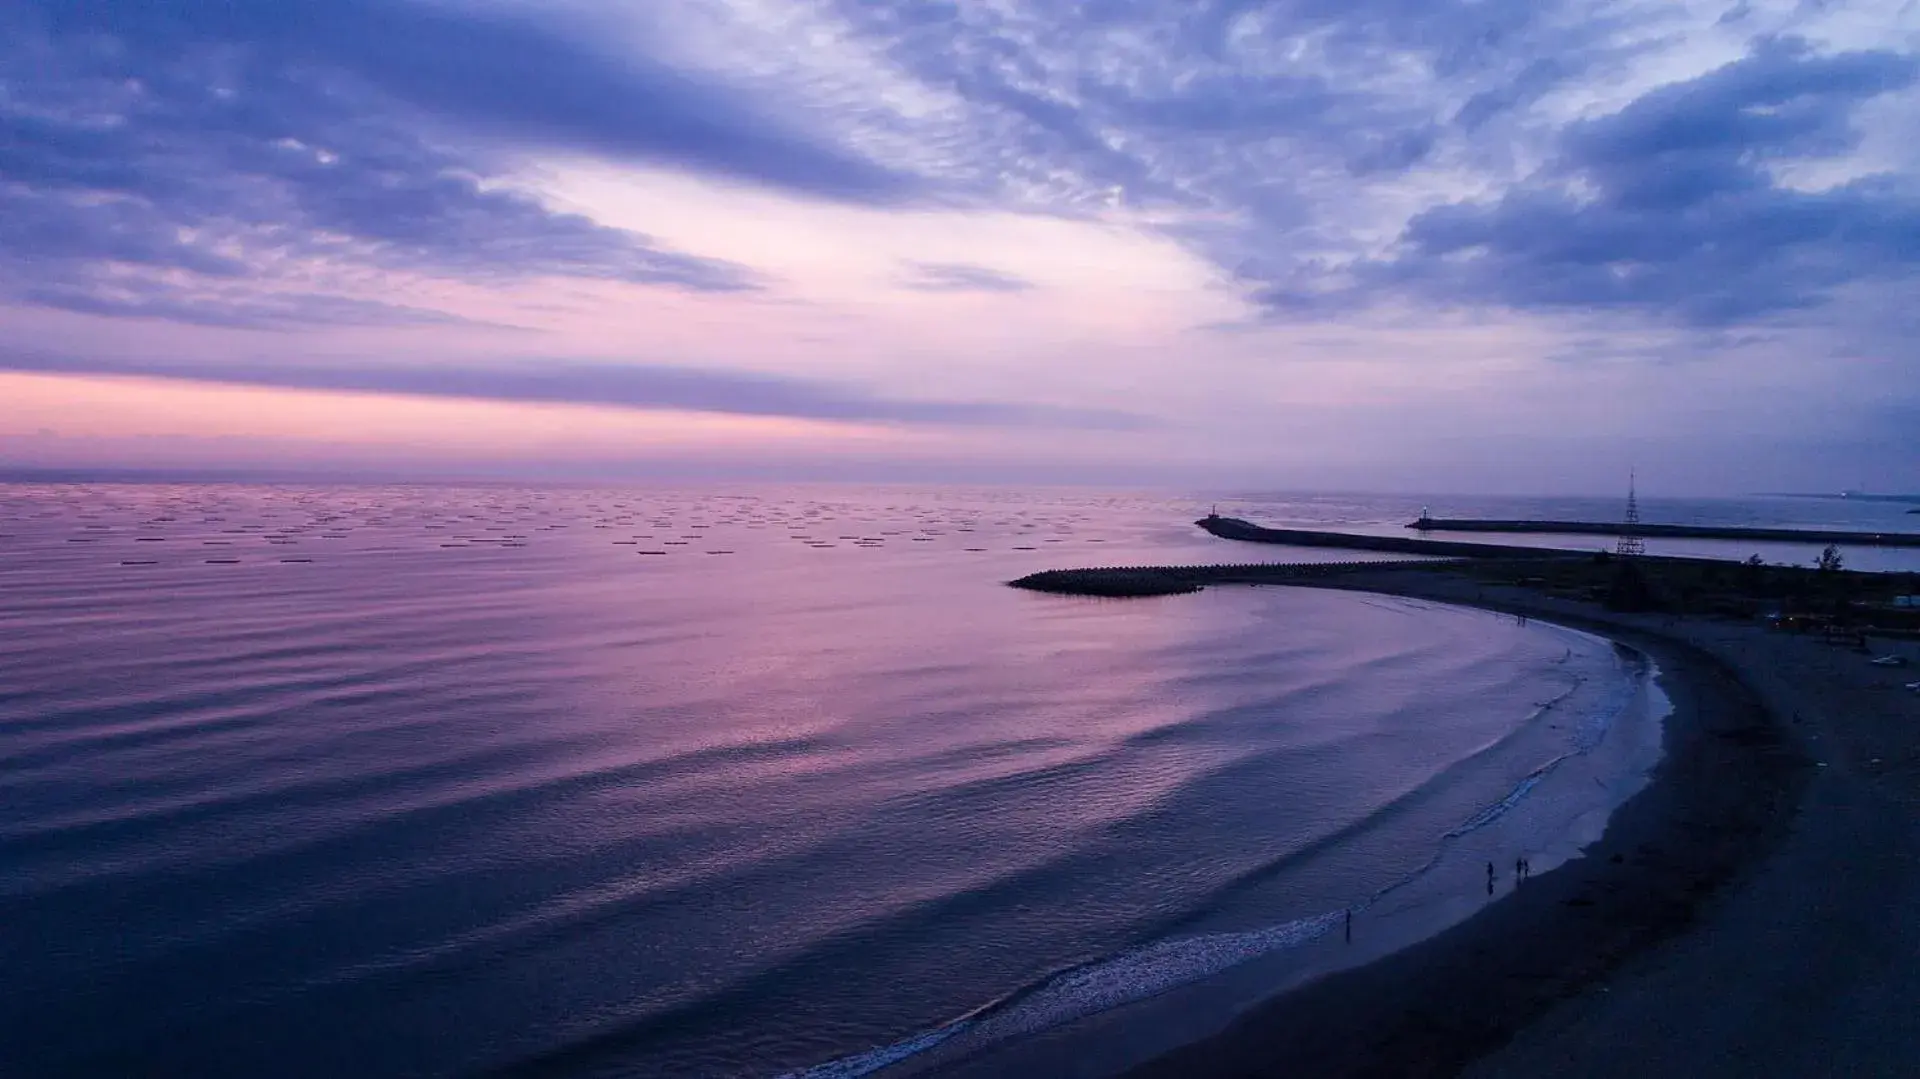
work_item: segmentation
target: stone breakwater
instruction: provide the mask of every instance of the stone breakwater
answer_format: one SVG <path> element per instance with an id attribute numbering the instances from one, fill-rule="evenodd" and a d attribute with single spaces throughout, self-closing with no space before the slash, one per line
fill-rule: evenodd
<path id="1" fill-rule="evenodd" d="M 1104 567 L 1040 571 L 1007 583 L 1016 588 L 1058 594 L 1121 598 L 1194 593 L 1209 585 L 1232 584 L 1289 584 L 1369 570 L 1450 565 L 1460 560 L 1409 562 L 1402 560 L 1378 560 L 1362 562 L 1240 564 L 1221 564 L 1168 567 Z"/>
<path id="2" fill-rule="evenodd" d="M 1589 551 L 1388 536 L 1359 535 L 1333 531 L 1267 528 L 1241 519 L 1211 515 L 1194 522 L 1203 530 L 1219 538 L 1299 547 L 1365 550 L 1445 558 L 1515 558 L 1548 559 L 1591 555 Z"/>

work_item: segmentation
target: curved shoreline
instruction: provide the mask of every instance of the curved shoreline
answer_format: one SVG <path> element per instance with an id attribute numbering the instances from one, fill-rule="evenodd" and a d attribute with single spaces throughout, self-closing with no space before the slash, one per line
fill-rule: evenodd
<path id="1" fill-rule="evenodd" d="M 1212 1035 L 1133 1070 L 1134 1075 L 1333 1076 L 1469 1075 L 1474 1078 L 1686 1076 L 1690 1079 L 1912 1074 L 1920 1059 L 1920 1027 L 1911 1010 L 1920 993 L 1920 924 L 1904 914 L 1920 907 L 1920 696 L 1907 691 L 1920 643 L 1879 637 L 1871 651 L 1901 657 L 1910 667 L 1879 667 L 1816 636 L 1768 631 L 1750 621 L 1619 613 L 1503 580 L 1501 571 L 1430 565 L 1365 570 L 1296 583 L 1420 598 L 1548 619 L 1643 647 L 1666 669 L 1674 710 L 1665 732 L 1667 753 L 1648 787 L 1616 811 L 1599 843 L 1466 923 L 1368 966 L 1337 974 L 1245 1010 Z"/>
<path id="2" fill-rule="evenodd" d="M 1379 569 L 1299 581 L 1299 586 L 1374 592 L 1549 619 L 1644 650 L 1660 665 L 1673 709 L 1664 733 L 1664 755 L 1646 787 L 1613 812 L 1602 837 L 1579 857 L 1541 876 L 1463 923 L 1364 966 L 1337 972 L 1250 1008 L 1213 1036 L 1173 1051 L 1126 1073 L 1135 1076 L 1249 1075 L 1344 1076 L 1453 1075 L 1496 1051 L 1562 1002 L 1599 985 L 1609 973 L 1695 924 L 1705 907 L 1776 847 L 1793 819 L 1812 769 L 1763 699 L 1734 668 L 1645 618 L 1610 614 L 1592 605 L 1544 602 L 1514 591 L 1497 592 L 1463 578 L 1429 570 Z"/>
<path id="3" fill-rule="evenodd" d="M 1197 932 L 1187 926 L 1051 972 L 949 1022 L 880 1046 L 782 1074 L 788 1079 L 825 1079 L 865 1075 L 1113 1074 L 1210 1029 L 1185 1024 L 1186 1017 L 1225 1014 L 1225 1008 L 1194 1008 L 1189 993 L 1230 994 L 1239 1005 L 1265 998 L 1329 972 L 1360 965 L 1399 946 L 1389 942 L 1440 933 L 1479 905 L 1479 860 L 1508 858 L 1523 848 L 1554 865 L 1599 833 L 1600 824 L 1642 782 L 1657 759 L 1657 737 L 1668 709 L 1653 685 L 1659 671 L 1649 656 L 1600 636 L 1542 621 L 1521 633 L 1542 634 L 1541 675 L 1583 653 L 1580 671 L 1541 700 L 1538 692 L 1513 703 L 1532 707 L 1524 720 L 1452 765 L 1475 765 L 1519 736 L 1541 736 L 1569 713 L 1580 719 L 1553 743 L 1558 755 L 1529 757 L 1531 771 L 1515 772 L 1485 800 L 1470 800 L 1442 821 L 1428 859 L 1386 880 L 1373 880 L 1345 903 L 1288 912 L 1286 920 Z M 1159 1033 L 1150 1041 L 1107 1056 L 1107 1063 L 1077 1072 L 1050 1059 L 1037 1064 L 1027 1056 L 1032 1047 L 1064 1039 L 1078 1047 L 1089 1027 L 1106 1031 L 1117 1017 Z M 1465 618 L 1469 627 L 1512 621 L 1494 613 L 1452 604 L 1394 604 L 1411 616 Z M 1529 793 L 1563 771 L 1578 774 L 1553 799 L 1552 817 L 1533 818 Z M 1308 845 L 1314 850 L 1344 846 L 1345 833 L 1375 824 L 1374 812 Z M 1604 760 L 1592 751 L 1620 744 L 1638 747 L 1621 760 Z M 1615 728 L 1628 732 L 1622 744 L 1600 733 Z M 1342 915 L 1347 916 L 1347 947 L 1340 947 Z M 1415 788 L 1428 794 L 1438 772 Z M 1597 797 L 1589 784 L 1607 776 Z M 1512 820 L 1527 834 L 1508 832 Z M 1511 886 L 1503 870 L 1500 893 Z M 1034 1002 L 1053 1010 L 1035 1013 Z"/>
<path id="4" fill-rule="evenodd" d="M 1662 729 L 1662 755 L 1643 788 L 1612 810 L 1600 837 L 1575 856 L 1446 929 L 1359 964 L 1334 970 L 1240 1008 L 1237 1013 L 1144 1011 L 1132 1004 L 1082 1028 L 1053 1031 L 1013 1050 L 932 1073 L 985 1077 L 1021 1074 L 1100 1076 L 1445 1076 L 1466 1072 L 1581 995 L 1606 991 L 1606 979 L 1692 929 L 1778 848 L 1802 806 L 1814 763 L 1798 747 L 1778 706 L 1752 687 L 1746 672 L 1686 640 L 1679 624 L 1659 616 L 1618 615 L 1588 603 L 1557 600 L 1478 582 L 1455 565 L 1404 563 L 1305 574 L 1271 583 L 1388 595 L 1540 618 L 1630 647 L 1651 657 L 1672 707 Z M 1138 1041 L 1124 1029 L 1134 1023 L 1174 1026 L 1147 1041 L 1199 1038 L 1146 1060 L 1116 1054 L 1107 1040 Z M 1550 1052 L 1550 1060 L 1490 1075 L 1659 1075 L 1613 1055 L 1613 1067 L 1586 1071 Z"/>
<path id="5" fill-rule="evenodd" d="M 1600 838 L 1574 858 L 1443 932 L 1257 1002 L 1156 1016 L 1128 1005 L 1093 1025 L 1038 1036 L 1014 1055 L 958 1065 L 955 1075 L 1319 1076 L 1626 1077 L 1681 1075 L 1690 1078 L 1911 1074 L 1920 1057 L 1920 1025 L 1910 1013 L 1920 994 L 1920 924 L 1900 915 L 1920 906 L 1920 698 L 1901 689 L 1911 672 L 1877 667 L 1817 636 L 1767 631 L 1752 621 L 1621 613 L 1550 592 L 1552 581 L 1515 577 L 1517 567 L 1421 562 L 1361 567 L 1213 567 L 1203 583 L 1279 584 L 1376 593 L 1535 617 L 1608 638 L 1651 655 L 1673 708 L 1663 729 L 1664 754 L 1645 787 L 1611 814 Z M 1198 1039 L 1139 1064 L 1127 1029 L 1136 1023 L 1154 1027 L 1149 1044 Z M 1920 664 L 1920 645 L 1879 639 L 1874 648 Z"/>

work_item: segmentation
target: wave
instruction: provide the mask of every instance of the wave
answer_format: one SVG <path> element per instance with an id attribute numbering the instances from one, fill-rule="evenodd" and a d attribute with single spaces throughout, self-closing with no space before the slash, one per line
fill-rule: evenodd
<path id="1" fill-rule="evenodd" d="M 1602 705 L 1584 713 L 1573 730 L 1571 750 L 1550 760 L 1525 776 L 1506 796 L 1481 810 L 1468 820 L 1446 834 L 1446 838 L 1458 838 L 1496 822 L 1516 807 L 1528 794 L 1567 761 L 1587 754 L 1599 746 L 1617 718 L 1624 713 L 1648 674 L 1649 667 L 1643 653 L 1631 652 L 1640 659 L 1621 672 L 1626 677 L 1616 682 L 1612 693 Z M 1543 706 L 1533 717 L 1537 719 L 1574 692 L 1570 690 Z"/>
<path id="2" fill-rule="evenodd" d="M 1157 940 L 1116 954 L 1055 972 L 1004 998 L 937 1027 L 879 1047 L 783 1074 L 779 1079 L 861 1079 L 963 1037 L 983 1049 L 1189 985 L 1255 959 L 1311 943 L 1392 894 L 1420 880 L 1439 865 L 1448 850 L 1444 841 L 1425 862 L 1383 887 L 1344 907 L 1249 931 L 1190 935 Z M 1501 798 L 1482 808 L 1443 835 L 1443 841 L 1458 840 L 1508 815 L 1560 766 L 1597 748 L 1653 672 L 1649 661 L 1639 652 L 1620 648 L 1622 675 L 1606 698 L 1581 715 L 1572 732 L 1573 747 L 1527 774 Z M 1539 706 L 1521 727 L 1533 724 L 1573 695 L 1580 682 Z"/>
<path id="3" fill-rule="evenodd" d="M 858 1079 L 932 1049 L 966 1033 L 989 1045 L 1045 1030 L 1194 982 L 1259 957 L 1316 940 L 1344 921 L 1345 909 L 1252 931 L 1198 935 L 1153 942 L 1101 960 L 1063 970 L 1007 998 L 941 1026 L 885 1046 L 787 1074 L 783 1079 Z"/>

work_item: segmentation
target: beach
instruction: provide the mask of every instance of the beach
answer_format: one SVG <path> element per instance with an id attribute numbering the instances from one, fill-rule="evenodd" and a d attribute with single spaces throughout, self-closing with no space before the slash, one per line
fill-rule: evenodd
<path id="1" fill-rule="evenodd" d="M 1920 1030 L 1910 1006 L 1920 995 L 1920 931 L 1903 913 L 1920 908 L 1920 832 L 1912 812 L 1920 794 L 1920 700 L 1900 687 L 1913 668 L 1874 668 L 1863 655 L 1753 624 L 1626 614 L 1447 571 L 1372 569 L 1311 583 L 1527 614 L 1599 633 L 1654 655 L 1675 708 L 1665 732 L 1666 754 L 1648 787 L 1615 813 L 1602 839 L 1566 865 L 1528 880 L 1462 925 L 1366 966 L 1340 972 L 1246 1010 L 1215 1035 L 1137 1067 L 1136 1076 L 1626 1076 L 1909 1075 L 1920 1058 Z M 1915 656 L 1915 645 L 1876 642 L 1876 651 Z"/>

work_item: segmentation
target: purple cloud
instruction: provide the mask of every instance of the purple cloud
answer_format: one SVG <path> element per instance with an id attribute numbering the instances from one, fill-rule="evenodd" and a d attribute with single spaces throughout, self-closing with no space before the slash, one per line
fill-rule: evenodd
<path id="1" fill-rule="evenodd" d="M 51 374 L 121 376 L 269 387 L 522 402 L 562 403 L 837 421 L 973 427 L 1016 427 L 1127 430 L 1146 423 L 1135 415 L 1107 410 L 999 402 L 900 398 L 826 381 L 750 372 L 659 365 L 546 360 L 508 362 L 386 363 L 337 364 L 290 361 L 239 364 L 188 361 L 132 360 L 42 353 L 0 352 L 0 371 Z"/>
<path id="2" fill-rule="evenodd" d="M 1770 168 L 1780 162 L 1826 159 L 1855 147 L 1854 111 L 1867 100 L 1914 85 L 1920 66 L 1913 56 L 1877 51 L 1818 55 L 1797 41 L 1768 41 L 1747 57 L 1696 78 L 1655 89 L 1612 114 L 1573 125 L 1560 137 L 1558 157 L 1530 179 L 1491 201 L 1456 202 L 1427 209 L 1410 219 L 1396 253 L 1312 280 L 1308 275 L 1263 291 L 1259 298 L 1280 311 L 1337 310 L 1384 296 L 1414 296 L 1444 303 L 1552 310 L 1634 312 L 1697 326 L 1720 326 L 1817 308 L 1849 282 L 1902 280 L 1920 272 L 1920 197 L 1888 176 L 1869 176 L 1817 191 L 1788 186 Z"/>
<path id="3" fill-rule="evenodd" d="M 1028 291 L 1035 287 L 1032 282 L 1018 276 L 989 268 L 970 264 L 915 262 L 907 265 L 901 279 L 902 286 L 918 291 L 935 292 L 968 292 L 1015 293 Z"/>

